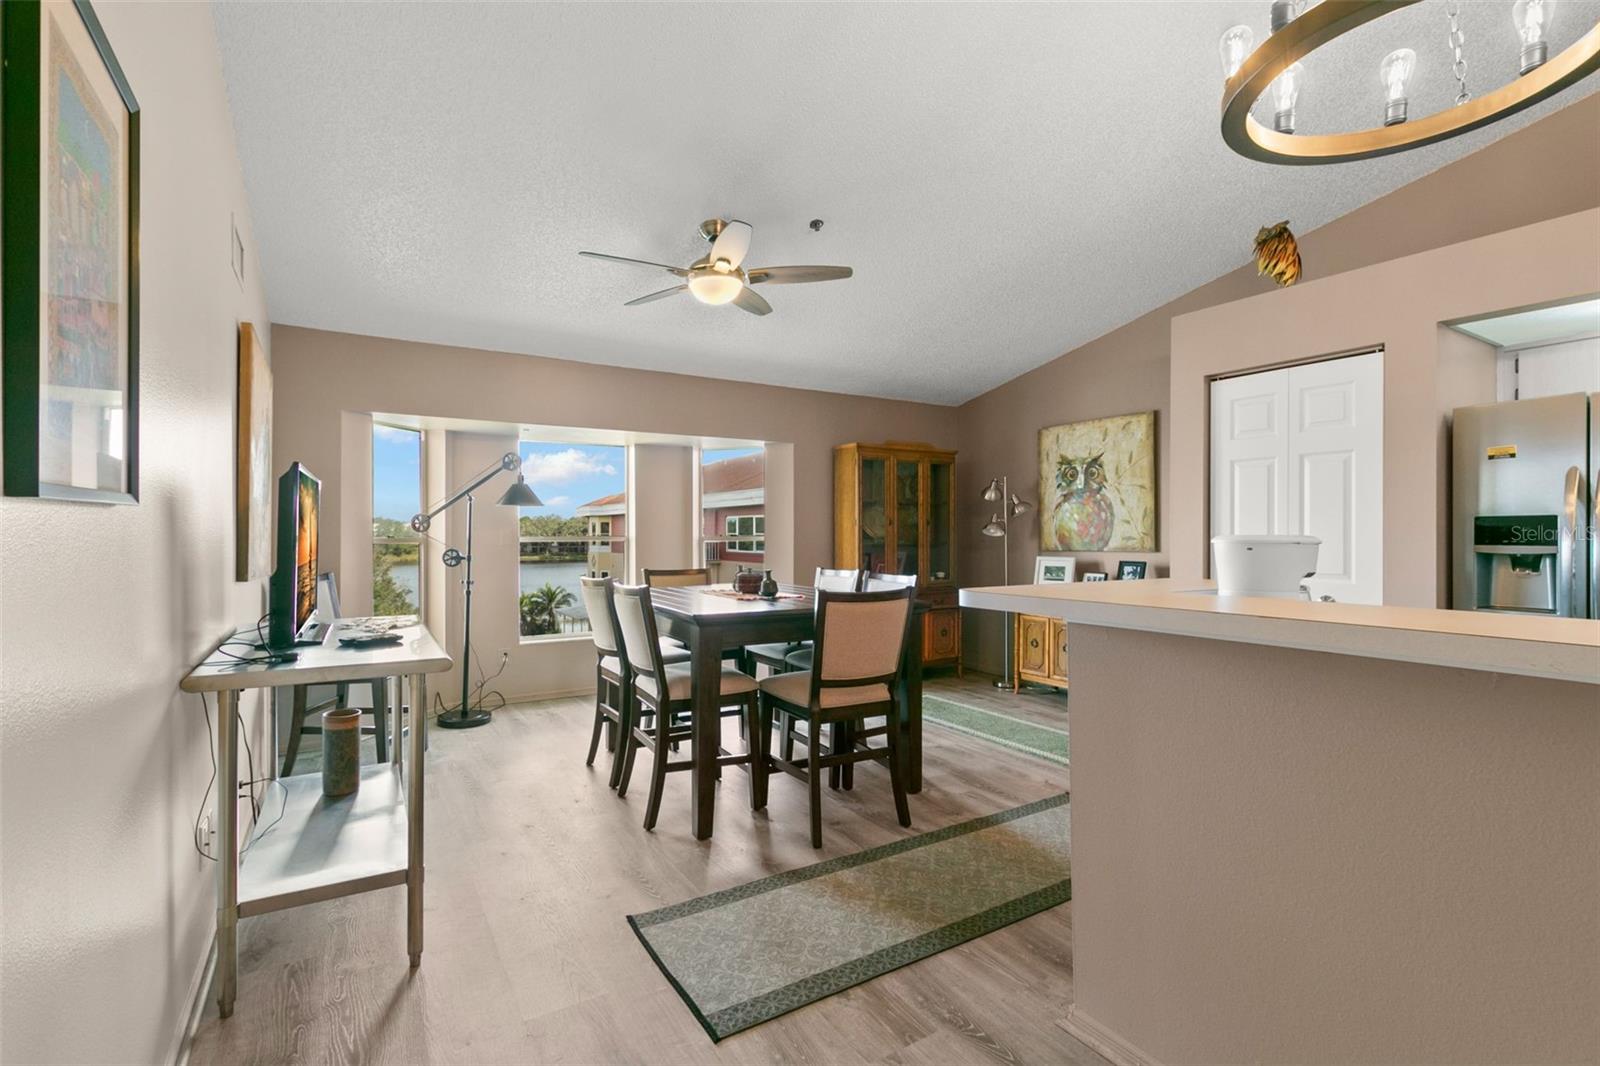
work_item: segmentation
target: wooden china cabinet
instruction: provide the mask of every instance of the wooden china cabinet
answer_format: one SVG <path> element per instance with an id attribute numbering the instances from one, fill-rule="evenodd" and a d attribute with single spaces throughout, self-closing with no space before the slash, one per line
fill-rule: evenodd
<path id="1" fill-rule="evenodd" d="M 1068 689 L 1068 658 L 1067 623 L 1057 618 L 1022 614 L 1015 616 L 1013 674 L 1011 680 L 1014 694 L 1025 681 L 1050 686 L 1063 690 Z"/>
<path id="2" fill-rule="evenodd" d="M 864 569 L 871 574 L 916 575 L 918 600 L 927 605 L 921 632 L 923 662 L 927 666 L 954 665 L 960 670 L 961 626 L 955 571 L 955 453 L 918 443 L 889 442 L 882 444 L 849 443 L 835 447 L 835 567 Z"/>

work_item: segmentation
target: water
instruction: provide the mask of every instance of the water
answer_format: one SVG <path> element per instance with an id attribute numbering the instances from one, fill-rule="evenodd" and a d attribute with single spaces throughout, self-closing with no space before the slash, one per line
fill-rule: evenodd
<path id="1" fill-rule="evenodd" d="M 576 619 L 587 619 L 580 592 L 580 579 L 588 574 L 584 562 L 561 562 L 549 563 L 521 562 L 520 567 L 520 586 L 522 591 L 530 591 L 548 582 L 553 583 L 567 590 L 573 598 L 573 604 L 561 611 L 562 615 Z M 391 572 L 397 584 L 406 590 L 412 601 L 416 602 L 418 586 L 418 565 L 413 563 L 393 564 Z M 475 575 L 475 584 L 484 580 L 484 576 L 480 570 Z M 458 580 L 460 575 L 450 575 Z"/>

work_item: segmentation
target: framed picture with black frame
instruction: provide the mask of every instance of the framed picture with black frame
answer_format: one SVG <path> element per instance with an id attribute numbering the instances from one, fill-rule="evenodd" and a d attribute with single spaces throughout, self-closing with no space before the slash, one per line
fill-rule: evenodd
<path id="1" fill-rule="evenodd" d="M 89 0 L 0 4 L 0 150 L 6 162 L 0 212 L 3 221 L 3 264 L 0 268 L 4 455 L 3 486 L 5 495 L 128 504 L 138 503 L 139 235 L 140 109 Z"/>
<path id="2" fill-rule="evenodd" d="M 1147 567 L 1147 562 L 1142 560 L 1122 560 L 1118 562 L 1117 580 L 1142 580 L 1146 577 Z"/>

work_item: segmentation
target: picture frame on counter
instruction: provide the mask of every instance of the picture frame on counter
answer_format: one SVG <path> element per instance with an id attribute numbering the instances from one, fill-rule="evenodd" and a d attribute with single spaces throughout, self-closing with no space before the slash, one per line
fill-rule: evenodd
<path id="1" fill-rule="evenodd" d="M 1141 560 L 1122 560 L 1118 562 L 1117 580 L 1144 580 L 1147 572 L 1147 561 Z"/>
<path id="2" fill-rule="evenodd" d="M 1082 580 L 1085 582 L 1106 582 L 1109 578 L 1108 573 L 1100 572 L 1084 573 Z"/>
<path id="3" fill-rule="evenodd" d="M 1036 557 L 1034 575 L 1034 584 L 1057 583 L 1070 583 L 1074 581 L 1076 572 L 1076 558 L 1072 556 L 1052 555 L 1041 555 Z"/>

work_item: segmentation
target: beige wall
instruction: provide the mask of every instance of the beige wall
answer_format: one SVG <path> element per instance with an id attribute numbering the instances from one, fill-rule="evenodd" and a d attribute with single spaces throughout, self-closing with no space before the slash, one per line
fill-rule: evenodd
<path id="1" fill-rule="evenodd" d="M 1108 1033 L 1157 1062 L 1594 1062 L 1600 1054 L 1600 775 L 1600 725 L 1594 686 L 1074 625 L 1072 810 L 1074 1026 Z"/>
<path id="2" fill-rule="evenodd" d="M 504 423 L 774 441 L 768 455 L 770 563 L 780 575 L 803 574 L 832 562 L 832 446 L 849 441 L 920 440 L 949 448 L 955 441 L 954 411 L 947 407 L 846 396 L 279 326 L 273 332 L 276 374 L 274 441 L 277 468 L 299 458 L 323 479 L 322 564 L 338 574 L 347 614 L 370 608 L 370 412 Z M 473 645 L 486 673 L 494 673 L 504 652 L 511 661 L 493 687 L 513 698 L 580 691 L 592 685 L 592 646 L 586 638 L 522 643 L 516 624 L 515 512 L 491 504 L 477 508 Z M 641 444 L 634 450 L 656 476 L 673 478 L 671 499 L 644 500 L 635 566 L 686 566 L 691 556 L 687 449 Z M 459 485 L 516 442 L 511 435 L 480 447 L 466 444 L 467 433 L 429 431 L 427 467 L 436 472 L 435 447 L 445 447 L 448 485 Z M 459 574 L 442 578 L 448 604 L 428 604 L 431 621 L 444 609 L 451 653 L 459 652 Z M 459 675 L 452 673 L 437 683 L 447 705 L 459 701 Z M 430 564 L 429 590 L 437 588 L 441 567 Z M 457 507 L 447 527 L 456 537 Z"/>
<path id="3" fill-rule="evenodd" d="M 0 498 L 0 827 L 2 930 L 0 940 L 0 1054 L 12 1062 L 171 1062 L 213 937 L 216 868 L 195 853 L 192 832 L 213 765 L 199 697 L 178 694 L 178 680 L 236 624 L 256 620 L 264 606 L 262 582 L 234 583 L 233 477 L 237 323 L 246 319 L 268 341 L 266 310 L 208 5 L 123 3 L 95 7 L 141 107 L 140 503 L 126 508 Z M 248 253 L 245 285 L 230 270 L 230 214 L 237 220 Z M 269 748 L 258 698 L 243 702 L 258 760 Z"/>
<path id="4" fill-rule="evenodd" d="M 972 487 L 1004 472 L 1027 499 L 1036 501 L 1037 431 L 1049 425 L 1142 410 L 1158 411 L 1158 552 L 1148 555 L 1153 576 L 1166 573 L 1180 510 L 1193 507 L 1192 470 L 1180 475 L 1173 465 L 1174 443 L 1189 457 L 1205 447 L 1204 436 L 1179 438 L 1170 418 L 1172 320 L 1179 315 L 1275 290 L 1245 265 L 964 405 L 958 410 L 961 484 Z M 1313 231 L 1299 235 L 1306 273 L 1300 286 L 1358 268 L 1596 207 L 1600 198 L 1600 97 L 1590 97 Z M 960 582 L 964 585 L 999 584 L 1001 574 L 1000 545 L 975 533 L 988 516 L 983 503 L 964 489 L 959 520 Z M 963 622 L 968 665 L 999 669 L 1001 623 L 989 612 L 967 611 Z M 1029 574 L 1039 548 L 1038 517 L 1032 514 L 1014 525 L 1009 559 L 1014 582 Z M 1081 568 L 1113 569 L 1116 558 L 1140 558 L 1132 553 L 1079 553 Z M 1249 260 L 1251 233 L 1240 233 L 1240 261 Z M 1278 221 L 1270 205 L 1263 205 L 1262 222 Z M 1537 183 L 1538 195 L 1526 194 L 1529 181 Z"/>
<path id="5" fill-rule="evenodd" d="M 1384 603 L 1411 606 L 1448 606 L 1449 582 L 1439 580 L 1441 558 L 1448 556 L 1448 524 L 1440 522 L 1441 497 L 1448 498 L 1448 448 L 1441 445 L 1441 399 L 1465 392 L 1460 379 L 1445 384 L 1442 373 L 1460 373 L 1460 347 L 1451 344 L 1448 358 L 1440 358 L 1439 323 L 1471 316 L 1572 298 L 1600 291 L 1600 208 L 1377 264 L 1172 319 L 1170 426 L 1174 442 L 1167 516 L 1168 549 L 1173 577 L 1200 578 L 1208 569 L 1209 533 L 1206 516 L 1209 377 L 1381 345 L 1384 349 Z M 1470 402 L 1493 402 L 1493 378 L 1481 368 L 1467 376 L 1480 387 Z"/>

